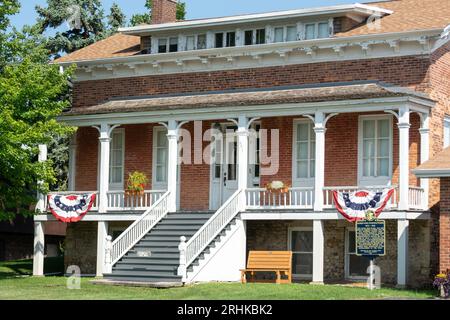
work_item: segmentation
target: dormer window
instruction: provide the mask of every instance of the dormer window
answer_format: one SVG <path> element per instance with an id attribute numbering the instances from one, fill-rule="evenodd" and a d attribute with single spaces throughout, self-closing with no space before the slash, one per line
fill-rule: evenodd
<path id="1" fill-rule="evenodd" d="M 262 44 L 266 43 L 266 31 L 263 27 L 262 29 L 250 30 L 245 31 L 244 44 L 247 45 Z"/>
<path id="2" fill-rule="evenodd" d="M 169 52 L 177 52 L 178 50 L 178 38 L 176 37 L 174 37 L 169 39 Z"/>
<path id="3" fill-rule="evenodd" d="M 162 39 L 158 39 L 158 53 L 166 53 L 167 51 L 167 39 L 163 38 Z"/>
<path id="4" fill-rule="evenodd" d="M 329 30 L 329 26 L 328 22 L 319 22 L 317 23 L 309 23 L 305 25 L 305 39 L 308 40 L 322 38 L 328 38 L 330 35 Z"/>
<path id="5" fill-rule="evenodd" d="M 159 38 L 158 41 L 158 53 L 177 52 L 178 50 L 178 37 L 171 37 L 169 38 Z"/>

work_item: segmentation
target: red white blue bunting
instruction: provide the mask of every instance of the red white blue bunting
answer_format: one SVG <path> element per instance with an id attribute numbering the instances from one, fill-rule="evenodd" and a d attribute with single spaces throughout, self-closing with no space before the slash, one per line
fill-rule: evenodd
<path id="1" fill-rule="evenodd" d="M 345 192 L 333 191 L 333 197 L 336 208 L 349 222 L 353 222 L 365 219 L 365 217 L 368 210 L 374 212 L 375 217 L 378 217 L 381 213 L 394 193 L 394 189 L 385 189 L 382 191 L 378 192 L 363 190 L 352 192 Z"/>
<path id="2" fill-rule="evenodd" d="M 81 220 L 87 213 L 92 207 L 94 203 L 96 195 L 94 194 L 85 194 L 81 195 L 69 195 L 65 196 L 61 195 L 48 195 L 48 205 L 50 210 L 57 220 L 64 222 L 77 222 Z"/>

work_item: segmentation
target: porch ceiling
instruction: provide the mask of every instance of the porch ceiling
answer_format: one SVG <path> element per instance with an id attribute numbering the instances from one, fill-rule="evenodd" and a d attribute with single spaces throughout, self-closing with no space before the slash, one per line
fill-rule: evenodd
<path id="1" fill-rule="evenodd" d="M 73 108 L 65 112 L 63 116 L 107 114 L 170 110 L 203 109 L 222 107 L 231 107 L 300 103 L 308 103 L 380 98 L 397 97 L 413 97 L 431 101 L 431 99 L 426 95 L 407 88 L 397 87 L 379 82 L 361 81 L 346 83 L 331 83 L 297 86 L 242 90 L 236 90 L 195 93 L 189 93 L 181 95 L 147 96 L 137 97 L 115 98 L 94 106 Z"/>

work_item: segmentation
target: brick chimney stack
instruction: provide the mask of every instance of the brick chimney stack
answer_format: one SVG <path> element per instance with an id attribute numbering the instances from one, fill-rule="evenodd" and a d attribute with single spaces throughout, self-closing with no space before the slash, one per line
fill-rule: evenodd
<path id="1" fill-rule="evenodd" d="M 165 23 L 176 22 L 176 18 L 177 0 L 153 0 L 152 14 L 152 18 L 151 23 L 154 24 L 160 24 Z"/>

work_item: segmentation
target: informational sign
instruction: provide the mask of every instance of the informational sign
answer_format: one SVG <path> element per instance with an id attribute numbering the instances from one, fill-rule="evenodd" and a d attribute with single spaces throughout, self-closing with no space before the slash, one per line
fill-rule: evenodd
<path id="1" fill-rule="evenodd" d="M 367 221 L 369 220 L 364 220 L 356 222 L 356 255 L 361 256 L 370 256 L 368 257 L 385 256 L 385 238 L 386 234 L 385 221 L 381 220 Z"/>

